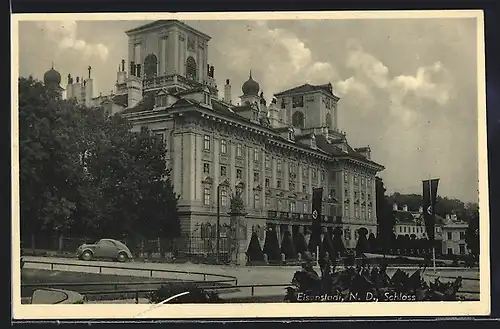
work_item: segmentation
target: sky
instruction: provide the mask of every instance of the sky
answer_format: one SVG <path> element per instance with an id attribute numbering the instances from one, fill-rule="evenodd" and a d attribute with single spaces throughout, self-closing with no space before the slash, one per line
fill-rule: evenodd
<path id="1" fill-rule="evenodd" d="M 340 99 L 338 106 L 339 128 L 347 133 L 347 138 L 352 147 L 370 146 L 373 160 L 384 165 L 386 169 L 380 173 L 389 192 L 421 193 L 421 180 L 440 177 L 439 195 L 459 199 L 466 202 L 478 202 L 478 132 L 477 27 L 475 18 L 409 18 L 403 19 L 367 19 L 224 21 L 184 21 L 193 27 L 211 36 L 208 48 L 209 63 L 215 67 L 215 75 L 222 98 L 225 79 L 231 79 L 233 103 L 238 103 L 242 83 L 247 80 L 250 71 L 269 101 L 276 92 L 306 83 L 332 83 L 334 92 Z M 19 24 L 19 75 L 43 79 L 43 74 L 53 65 L 62 75 L 61 85 L 65 88 L 68 72 L 74 77 L 88 75 L 87 67 L 91 65 L 94 82 L 94 95 L 109 94 L 114 87 L 118 67 L 122 59 L 127 60 L 128 41 L 124 31 L 144 24 L 148 21 L 26 21 Z"/>

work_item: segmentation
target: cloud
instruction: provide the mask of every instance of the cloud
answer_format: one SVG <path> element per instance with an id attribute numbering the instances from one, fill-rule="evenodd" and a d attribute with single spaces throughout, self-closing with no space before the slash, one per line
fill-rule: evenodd
<path id="1" fill-rule="evenodd" d="M 42 22 L 37 22 L 38 27 L 43 30 L 47 39 L 57 44 L 60 51 L 73 50 L 81 54 L 84 59 L 87 59 L 93 57 L 97 57 L 104 61 L 107 59 L 109 51 L 105 45 L 100 43 L 90 43 L 78 38 L 77 33 L 77 21 L 44 21 Z"/>
<path id="2" fill-rule="evenodd" d="M 326 83 L 330 82 L 338 76 L 333 64 L 327 62 L 316 60 L 310 48 L 294 34 L 287 30 L 280 28 L 271 28 L 266 21 L 258 21 L 245 24 L 246 33 L 245 38 L 241 38 L 241 31 L 235 29 L 230 37 L 220 46 L 226 49 L 225 53 L 229 60 L 227 64 L 229 69 L 241 71 L 245 68 L 251 69 L 259 74 L 253 74 L 267 94 L 275 93 L 296 85 L 292 82 L 298 81 L 315 84 Z"/>

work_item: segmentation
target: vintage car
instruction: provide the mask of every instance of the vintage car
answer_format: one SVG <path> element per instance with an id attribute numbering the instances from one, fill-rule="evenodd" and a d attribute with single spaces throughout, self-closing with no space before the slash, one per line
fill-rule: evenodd
<path id="1" fill-rule="evenodd" d="M 111 239 L 102 239 L 94 244 L 83 244 L 79 246 L 76 252 L 77 257 L 82 260 L 103 259 L 109 259 L 116 260 L 122 262 L 128 261 L 133 259 L 133 255 L 127 246 L 123 243 L 117 240 Z"/>

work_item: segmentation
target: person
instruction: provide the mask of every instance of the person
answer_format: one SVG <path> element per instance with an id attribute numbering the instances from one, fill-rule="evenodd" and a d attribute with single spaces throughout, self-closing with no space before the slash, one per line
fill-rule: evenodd
<path id="1" fill-rule="evenodd" d="M 313 267 L 313 263 L 314 261 L 312 256 L 310 252 L 308 251 L 306 251 L 303 256 L 302 259 L 302 263 L 301 265 L 303 270 L 309 274 L 311 278 L 315 279 L 319 279 L 319 276 Z"/>

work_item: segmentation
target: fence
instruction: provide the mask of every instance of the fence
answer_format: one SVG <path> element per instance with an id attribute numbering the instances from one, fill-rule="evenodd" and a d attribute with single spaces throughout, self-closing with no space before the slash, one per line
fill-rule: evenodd
<path id="1" fill-rule="evenodd" d="M 219 242 L 219 248 L 217 251 L 217 241 L 216 237 L 192 237 L 144 239 L 131 239 L 115 238 L 127 245 L 134 256 L 138 258 L 180 258 L 187 257 L 197 259 L 216 259 L 217 254 L 219 254 L 219 260 L 225 261 L 229 259 L 229 242 L 227 237 L 220 237 Z M 27 237 L 22 237 L 22 247 L 25 249 L 40 250 L 54 252 L 61 254 L 68 253 L 74 255 L 78 247 L 83 244 L 96 243 L 100 238 L 81 237 L 53 236 L 49 235 L 35 235 Z"/>

